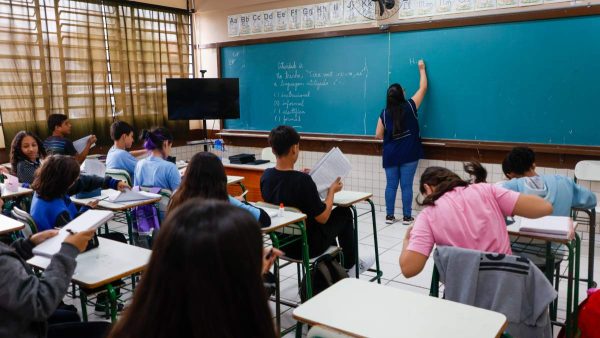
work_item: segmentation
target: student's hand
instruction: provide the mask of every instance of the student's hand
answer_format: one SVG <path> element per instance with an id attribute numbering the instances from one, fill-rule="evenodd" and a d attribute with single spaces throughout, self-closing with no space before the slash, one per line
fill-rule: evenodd
<path id="1" fill-rule="evenodd" d="M 33 234 L 29 239 L 35 247 L 36 246 L 48 239 L 57 235 L 59 231 L 55 229 L 51 229 Z"/>
<path id="2" fill-rule="evenodd" d="M 277 257 L 281 257 L 284 253 L 281 251 L 277 249 L 270 247 L 272 248 L 263 248 L 263 256 L 262 273 L 265 274 L 269 271 L 274 262 Z"/>
<path id="3" fill-rule="evenodd" d="M 330 191 L 335 194 L 336 193 L 342 190 L 343 186 L 343 184 L 340 177 L 337 177 L 336 179 L 331 185 L 329 189 L 329 191 Z"/>
<path id="4" fill-rule="evenodd" d="M 132 188 L 124 181 L 119 181 L 117 185 L 117 189 L 120 191 L 130 190 Z"/>
<path id="5" fill-rule="evenodd" d="M 422 59 L 418 61 L 418 64 L 419 70 L 425 70 L 425 64 L 423 60 Z"/>
<path id="6" fill-rule="evenodd" d="M 65 238 L 64 243 L 67 243 L 72 245 L 76 247 L 79 251 L 79 252 L 83 252 L 86 248 L 88 244 L 89 240 L 91 240 L 93 237 L 95 233 L 95 228 L 90 230 L 80 232 L 70 235 Z"/>
<path id="7" fill-rule="evenodd" d="M 92 209 L 96 208 L 98 205 L 100 200 L 96 200 L 89 202 L 85 205 L 88 207 Z"/>
<path id="8" fill-rule="evenodd" d="M 238 195 L 240 196 L 235 196 L 234 198 L 239 201 L 242 202 L 246 201 L 245 200 L 243 195 Z"/>
<path id="9" fill-rule="evenodd" d="M 309 168 L 302 168 L 301 172 L 305 173 L 306 174 L 310 174 L 311 169 Z"/>
<path id="10" fill-rule="evenodd" d="M 0 165 L 0 173 L 3 174 L 10 174 L 9 169 L 2 165 Z"/>
<path id="11" fill-rule="evenodd" d="M 95 143 L 96 143 L 97 139 L 95 135 L 91 135 L 89 139 L 88 137 L 87 144 L 91 146 L 92 145 Z"/>

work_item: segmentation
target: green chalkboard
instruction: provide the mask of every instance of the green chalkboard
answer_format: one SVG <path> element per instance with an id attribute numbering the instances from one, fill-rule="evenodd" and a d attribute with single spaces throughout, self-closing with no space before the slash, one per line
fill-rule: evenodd
<path id="1" fill-rule="evenodd" d="M 385 100 L 385 92 L 389 84 L 399 82 L 410 96 L 418 87 L 417 61 L 422 58 L 426 61 L 429 79 L 429 90 L 419 113 L 422 136 L 428 138 L 580 145 L 599 145 L 600 87 L 600 16 L 582 17 L 417 31 L 329 38 L 229 47 L 222 48 L 222 77 L 240 77 L 241 119 L 225 121 L 227 129 L 268 130 L 279 124 L 293 125 L 301 132 L 364 135 L 372 135 Z"/>

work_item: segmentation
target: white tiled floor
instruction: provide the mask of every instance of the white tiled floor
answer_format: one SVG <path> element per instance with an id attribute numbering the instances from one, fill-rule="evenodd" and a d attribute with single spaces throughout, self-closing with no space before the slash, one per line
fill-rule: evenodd
<path id="1" fill-rule="evenodd" d="M 433 263 L 432 258 L 428 260 L 425 270 L 415 277 L 408 279 L 401 275 L 398 260 L 402 247 L 402 242 L 407 226 L 397 223 L 390 225 L 384 224 L 385 216 L 384 212 L 378 212 L 376 216 L 381 268 L 383 272 L 382 283 L 389 286 L 423 294 L 429 293 Z M 296 302 L 299 300 L 295 266 L 291 265 L 281 269 L 281 293 L 283 299 Z M 359 218 L 359 252 L 363 253 L 369 250 L 373 250 L 373 232 L 370 215 Z M 558 318 L 565 318 L 566 286 L 566 280 L 562 279 L 560 285 Z M 588 249 L 587 236 L 584 236 L 581 253 L 581 277 L 587 276 Z M 282 306 L 282 327 L 288 327 L 296 323 L 292 318 L 292 309 Z M 600 282 L 600 240 L 596 242 L 595 280 Z M 93 307 L 87 307 L 90 314 L 90 320 L 106 320 L 93 313 Z M 580 283 L 580 300 L 584 300 L 586 293 L 585 284 Z M 79 308 L 79 300 L 74 301 L 66 296 L 65 302 L 74 304 Z M 122 225 L 118 226 L 112 225 L 111 229 L 116 228 L 126 233 L 126 227 Z M 368 272 L 360 277 L 367 279 L 375 274 Z M 131 293 L 125 292 L 122 298 L 127 299 L 131 297 Z M 563 266 L 566 274 L 566 262 Z M 271 303 L 271 309 L 276 308 Z M 555 335 L 559 331 L 555 328 Z M 292 337 L 293 333 L 286 336 Z"/>

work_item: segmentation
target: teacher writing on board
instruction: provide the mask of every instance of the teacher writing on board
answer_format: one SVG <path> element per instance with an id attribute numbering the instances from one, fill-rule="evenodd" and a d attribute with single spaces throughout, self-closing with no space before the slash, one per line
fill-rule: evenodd
<path id="1" fill-rule="evenodd" d="M 412 215 L 413 181 L 419 159 L 423 157 L 423 150 L 421 145 L 417 111 L 425 95 L 427 88 L 427 77 L 423 60 L 419 60 L 418 64 L 420 75 L 420 87 L 412 97 L 406 101 L 404 89 L 397 83 L 390 85 L 387 91 L 386 106 L 379 117 L 375 137 L 383 140 L 383 165 L 386 175 L 385 199 L 386 207 L 386 223 L 391 224 L 397 221 L 394 215 L 396 195 L 399 183 L 401 187 L 403 214 L 402 223 L 408 225 L 414 221 Z"/>

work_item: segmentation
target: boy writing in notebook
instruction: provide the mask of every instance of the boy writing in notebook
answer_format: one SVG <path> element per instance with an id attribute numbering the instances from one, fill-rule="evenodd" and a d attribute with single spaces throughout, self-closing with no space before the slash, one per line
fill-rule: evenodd
<path id="1" fill-rule="evenodd" d="M 107 169 L 119 169 L 127 171 L 133 181 L 134 174 L 137 161 L 136 157 L 147 154 L 145 149 L 134 151 L 127 151 L 131 148 L 134 141 L 134 132 L 133 127 L 126 122 L 122 121 L 116 121 L 111 125 L 110 132 L 111 137 L 115 144 L 110 149 L 107 155 L 106 164 Z"/>
<path id="2" fill-rule="evenodd" d="M 90 135 L 87 141 L 85 148 L 79 154 L 73 144 L 74 143 L 65 137 L 71 134 L 71 129 L 72 125 L 66 115 L 60 114 L 50 114 L 47 120 L 48 128 L 51 134 L 44 142 L 44 147 L 49 155 L 54 154 L 74 156 L 76 160 L 80 163 L 84 161 L 88 154 L 90 149 L 97 139 L 96 139 L 95 135 Z"/>

